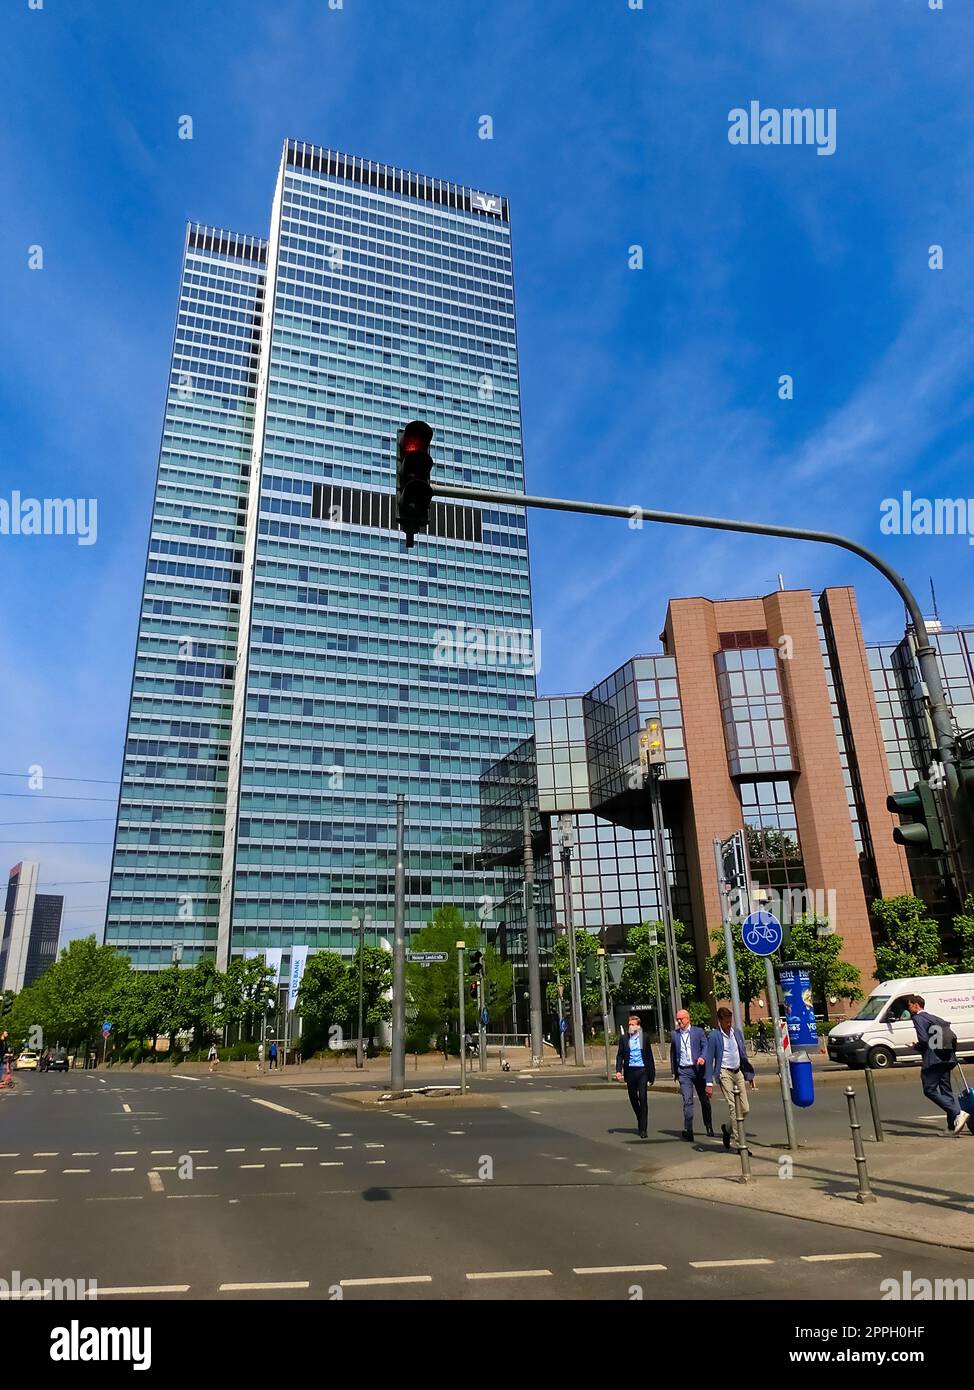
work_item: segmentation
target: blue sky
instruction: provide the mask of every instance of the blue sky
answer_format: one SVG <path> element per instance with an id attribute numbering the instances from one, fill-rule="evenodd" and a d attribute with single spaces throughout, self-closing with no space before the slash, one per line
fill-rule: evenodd
<path id="1" fill-rule="evenodd" d="M 70 935 L 101 924 L 150 508 L 186 218 L 265 235 L 281 144 L 290 135 L 508 195 L 512 204 L 528 490 L 840 529 L 879 549 L 926 596 L 932 576 L 945 623 L 972 622 L 972 550 L 965 537 L 881 536 L 880 503 L 885 496 L 974 497 L 971 458 L 974 163 L 973 13 L 963 0 L 772 0 L 644 0 L 464 0 L 238 0 L 43 0 L 5 0 L 1 54 L 4 215 L 0 235 L 0 495 L 98 497 L 98 544 L 0 535 L 0 639 L 7 658 L 0 686 L 0 866 L 38 857 L 45 884 L 65 884 Z M 776 587 L 856 583 L 868 637 L 897 636 L 903 617 L 894 594 L 852 556 L 820 547 L 535 513 L 531 524 L 536 621 L 542 632 L 542 691 L 584 689 L 636 650 L 655 650 L 668 595 L 753 595 Z M 836 109 L 836 149 L 729 144 L 728 112 L 750 104 Z M 25 795 L 30 765 L 44 768 L 44 790 Z M 44 269 L 28 270 L 28 247 L 43 246 Z M 781 375 L 794 377 L 794 400 L 778 399 Z M 944 246 L 944 270 L 927 266 L 932 244 Z M 193 116 L 194 139 L 178 139 L 180 116 Z M 480 116 L 493 117 L 493 140 L 478 138 Z M 632 245 L 643 247 L 644 269 L 628 268 Z"/>

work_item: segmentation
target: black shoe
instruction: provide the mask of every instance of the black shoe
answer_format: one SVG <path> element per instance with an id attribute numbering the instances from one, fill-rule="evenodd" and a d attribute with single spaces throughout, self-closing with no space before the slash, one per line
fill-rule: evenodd
<path id="1" fill-rule="evenodd" d="M 721 1127 L 723 1143 L 723 1146 L 725 1150 L 729 1151 L 731 1142 L 731 1132 L 726 1124 L 722 1124 Z"/>
<path id="2" fill-rule="evenodd" d="M 708 1137 L 715 1137 L 715 1133 L 712 1126 L 708 1125 L 706 1128 L 706 1132 Z"/>
<path id="3" fill-rule="evenodd" d="M 642 1139 L 648 1139 L 648 1133 L 644 1130 L 640 1130 L 638 1133 L 638 1137 Z"/>
<path id="4" fill-rule="evenodd" d="M 693 1131 L 684 1129 L 681 1133 L 681 1137 L 683 1140 L 692 1142 L 694 1138 Z"/>

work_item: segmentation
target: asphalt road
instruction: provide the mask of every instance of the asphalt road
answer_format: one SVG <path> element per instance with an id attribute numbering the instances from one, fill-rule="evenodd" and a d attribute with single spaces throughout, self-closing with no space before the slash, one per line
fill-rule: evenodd
<path id="1" fill-rule="evenodd" d="M 375 1112 L 333 1100 L 328 1087 L 240 1081 L 236 1078 L 94 1072 L 19 1076 L 17 1093 L 0 1095 L 0 1269 L 26 1277 L 97 1280 L 100 1298 L 681 1299 L 876 1299 L 880 1281 L 910 1269 L 915 1277 L 974 1278 L 974 1255 L 672 1196 L 641 1186 L 641 1169 L 679 1155 L 679 1099 L 671 1095 L 653 1098 L 649 1142 L 636 1139 L 624 1093 L 572 1090 L 539 1080 L 513 1081 L 497 1106 Z M 897 1100 L 908 1124 L 929 1109 L 918 1091 L 896 1080 Z M 775 1094 L 770 1084 L 756 1097 L 754 1129 L 773 1127 Z"/>

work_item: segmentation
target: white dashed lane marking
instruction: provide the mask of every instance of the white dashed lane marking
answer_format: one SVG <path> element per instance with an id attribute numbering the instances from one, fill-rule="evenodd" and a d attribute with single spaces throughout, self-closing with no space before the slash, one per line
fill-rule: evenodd
<path id="1" fill-rule="evenodd" d="M 850 1253 L 804 1255 L 799 1258 L 806 1262 L 831 1262 L 835 1261 L 883 1258 L 880 1254 L 873 1252 L 848 1252 Z"/>
<path id="2" fill-rule="evenodd" d="M 251 1282 L 243 1283 L 224 1283 L 219 1286 L 219 1292 L 237 1292 L 287 1290 L 306 1289 L 310 1287 L 310 1281 Z"/>
<path id="3" fill-rule="evenodd" d="M 689 1261 L 690 1267 L 695 1268 L 724 1268 L 763 1265 L 769 1265 L 774 1263 L 773 1259 L 761 1258 L 703 1261 Z"/>
<path id="4" fill-rule="evenodd" d="M 343 1279 L 339 1281 L 340 1287 L 344 1288 L 404 1284 L 432 1283 L 432 1275 L 424 1275 L 397 1276 Z"/>
<path id="5" fill-rule="evenodd" d="M 534 1270 L 508 1271 L 466 1272 L 466 1279 L 472 1281 L 483 1281 L 488 1280 L 545 1277 L 553 1277 L 552 1271 L 545 1269 L 538 1269 Z"/>
<path id="6" fill-rule="evenodd" d="M 645 1264 L 645 1265 L 593 1267 L 573 1267 L 573 1273 L 580 1276 L 608 1274 L 620 1274 L 665 1271 L 667 1267 L 662 1264 Z"/>

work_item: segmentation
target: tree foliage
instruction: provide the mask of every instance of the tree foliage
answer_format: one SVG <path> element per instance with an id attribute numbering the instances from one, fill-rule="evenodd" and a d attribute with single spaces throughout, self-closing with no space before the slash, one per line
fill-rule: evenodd
<path id="1" fill-rule="evenodd" d="M 881 935 L 875 950 L 876 962 L 876 979 L 880 981 L 918 976 L 953 973 L 955 967 L 942 959 L 942 946 L 938 928 L 922 900 L 913 895 L 900 895 L 874 901 L 871 907 Z"/>
<path id="2" fill-rule="evenodd" d="M 829 999 L 834 997 L 854 1001 L 862 998 L 861 973 L 857 967 L 841 958 L 843 938 L 837 934 L 819 935 L 819 927 L 828 926 L 828 919 L 806 914 L 791 926 L 787 949 L 789 956 L 808 965 L 813 999 L 819 1003 L 824 1016 L 828 1018 Z"/>

